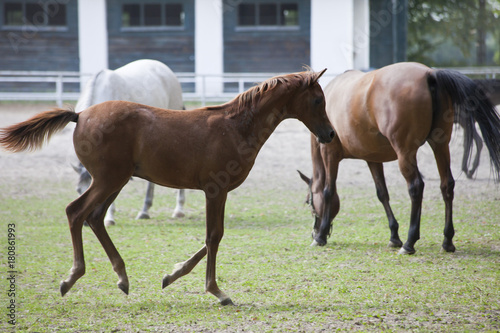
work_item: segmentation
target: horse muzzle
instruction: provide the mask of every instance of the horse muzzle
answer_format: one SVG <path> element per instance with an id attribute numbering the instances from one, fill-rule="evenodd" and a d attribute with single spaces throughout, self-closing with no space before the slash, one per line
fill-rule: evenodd
<path id="1" fill-rule="evenodd" d="M 332 127 L 329 127 L 329 129 L 324 130 L 316 134 L 317 140 L 318 142 L 323 144 L 330 143 L 333 139 L 335 137 L 335 133 Z"/>

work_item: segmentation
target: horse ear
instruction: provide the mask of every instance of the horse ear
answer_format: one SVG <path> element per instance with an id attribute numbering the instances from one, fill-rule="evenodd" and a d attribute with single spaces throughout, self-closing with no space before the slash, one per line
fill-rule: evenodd
<path id="1" fill-rule="evenodd" d="M 327 68 L 324 69 L 320 72 L 316 72 L 315 74 L 315 78 L 312 80 L 311 85 L 317 82 L 322 75 L 326 72 Z"/>
<path id="2" fill-rule="evenodd" d="M 299 174 L 302 180 L 308 184 L 308 186 L 311 186 L 312 182 L 313 181 L 302 173 L 300 172 L 302 171 L 297 170 L 297 171 Z"/>

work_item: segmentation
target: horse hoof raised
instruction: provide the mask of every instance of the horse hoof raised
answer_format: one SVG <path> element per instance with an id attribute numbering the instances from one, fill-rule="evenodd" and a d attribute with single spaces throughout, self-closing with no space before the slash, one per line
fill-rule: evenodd
<path id="1" fill-rule="evenodd" d="M 63 281 L 61 281 L 60 286 L 60 290 L 61 296 L 65 296 L 65 295 L 71 288 L 71 287 L 67 282 Z"/>
<path id="2" fill-rule="evenodd" d="M 223 300 L 219 303 L 223 306 L 228 306 L 226 305 L 234 306 L 235 306 L 235 305 L 230 298 L 227 298 Z"/>
<path id="3" fill-rule="evenodd" d="M 118 282 L 117 287 L 121 290 L 127 295 L 129 294 L 129 285 L 122 282 Z"/>

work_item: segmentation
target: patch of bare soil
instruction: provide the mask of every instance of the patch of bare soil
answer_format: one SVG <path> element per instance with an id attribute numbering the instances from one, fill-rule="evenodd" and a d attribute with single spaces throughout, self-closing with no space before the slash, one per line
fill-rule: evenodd
<path id="1" fill-rule="evenodd" d="M 39 195 L 43 195 L 45 191 L 50 191 L 50 187 L 39 186 L 51 181 L 66 182 L 73 188 L 76 183 L 76 175 L 70 164 L 78 163 L 72 144 L 73 125 L 70 124 L 61 132 L 53 136 L 49 143 L 41 151 L 13 154 L 0 150 L 0 185 L 6 185 L 9 193 L 3 195 L 20 195 L 35 191 Z M 296 170 L 300 170 L 307 175 L 311 175 L 310 133 L 302 123 L 296 120 L 287 120 L 280 124 L 261 150 L 252 171 L 240 190 L 249 190 L 253 187 L 269 188 L 292 189 L 303 188 L 306 193 L 305 185 L 298 176 Z M 487 151 L 484 147 L 481 157 L 481 162 L 474 180 L 467 179 L 461 168 L 463 133 L 458 127 L 454 132 L 450 146 L 452 161 L 452 169 L 456 182 L 455 190 L 458 195 L 462 194 L 480 199 L 485 196 L 500 199 L 499 186 L 495 185 L 492 178 Z M 345 187 L 353 186 L 365 188 L 374 196 L 375 190 L 366 162 L 358 160 L 345 160 L 341 162 L 338 179 L 339 193 Z M 439 188 L 439 176 L 432 151 L 428 145 L 424 145 L 418 152 L 418 165 L 426 183 L 425 200 L 442 200 Z M 50 109 L 55 105 L 39 103 L 1 103 L 0 108 L 0 128 L 25 120 L 38 112 Z M 397 162 L 385 163 L 385 171 L 389 191 L 394 195 L 406 195 L 406 183 L 399 171 Z"/>

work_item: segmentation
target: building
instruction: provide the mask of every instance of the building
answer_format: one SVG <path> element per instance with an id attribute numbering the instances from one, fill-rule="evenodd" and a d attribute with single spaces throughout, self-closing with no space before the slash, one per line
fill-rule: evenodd
<path id="1" fill-rule="evenodd" d="M 4 0 L 0 6 L 0 70 L 77 71 L 84 73 L 94 73 L 104 68 L 114 69 L 136 59 L 147 58 L 160 60 L 177 72 L 187 72 L 216 77 L 226 73 L 279 73 L 299 71 L 306 65 L 316 70 L 327 68 L 330 75 L 340 73 L 350 68 L 367 69 L 405 59 L 406 0 L 108 0 Z M 213 84 L 213 89 L 223 89 L 221 84 Z"/>

